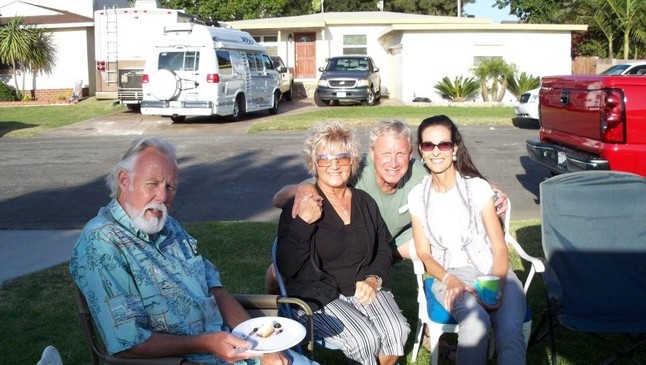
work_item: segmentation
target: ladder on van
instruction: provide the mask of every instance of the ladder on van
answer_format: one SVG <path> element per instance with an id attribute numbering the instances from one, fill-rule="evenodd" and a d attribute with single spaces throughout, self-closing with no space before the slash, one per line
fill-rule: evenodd
<path id="1" fill-rule="evenodd" d="M 115 7 L 106 10 L 106 20 L 105 24 L 106 30 L 106 53 L 105 83 L 109 85 L 118 83 L 118 17 L 117 10 Z"/>

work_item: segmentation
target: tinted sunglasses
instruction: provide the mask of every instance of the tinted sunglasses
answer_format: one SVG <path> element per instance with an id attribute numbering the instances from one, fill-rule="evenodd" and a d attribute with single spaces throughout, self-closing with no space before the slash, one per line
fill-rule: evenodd
<path id="1" fill-rule="evenodd" d="M 449 141 L 445 141 L 437 144 L 435 144 L 431 142 L 422 142 L 420 145 L 421 150 L 428 152 L 433 151 L 436 146 L 440 151 L 448 151 L 452 149 L 454 144 L 452 144 L 454 143 Z"/>
<path id="2" fill-rule="evenodd" d="M 316 156 L 317 166 L 322 167 L 328 167 L 332 165 L 332 161 L 336 160 L 339 166 L 347 166 L 351 165 L 351 157 L 350 153 L 344 152 L 346 153 L 340 153 L 335 155 L 331 154 L 321 154 Z"/>

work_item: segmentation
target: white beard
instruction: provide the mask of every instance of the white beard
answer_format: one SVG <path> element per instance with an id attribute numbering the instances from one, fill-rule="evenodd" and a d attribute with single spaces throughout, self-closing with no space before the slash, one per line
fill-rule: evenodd
<path id="1" fill-rule="evenodd" d="M 147 234 L 155 234 L 161 231 L 165 224 L 167 217 L 167 209 L 165 205 L 160 203 L 150 203 L 144 207 L 140 212 L 126 204 L 124 208 L 126 212 L 129 216 L 134 226 L 141 231 Z M 161 218 L 154 217 L 148 218 L 144 215 L 148 209 L 156 209 L 163 213 Z"/>

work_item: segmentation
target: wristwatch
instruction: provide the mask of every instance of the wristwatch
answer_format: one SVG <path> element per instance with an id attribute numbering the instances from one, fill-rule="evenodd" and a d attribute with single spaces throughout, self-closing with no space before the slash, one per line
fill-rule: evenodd
<path id="1" fill-rule="evenodd" d="M 377 289 L 375 290 L 380 291 L 382 288 L 383 281 L 382 278 L 376 275 L 369 275 L 365 277 L 367 279 L 371 277 L 376 279 L 377 281 Z"/>

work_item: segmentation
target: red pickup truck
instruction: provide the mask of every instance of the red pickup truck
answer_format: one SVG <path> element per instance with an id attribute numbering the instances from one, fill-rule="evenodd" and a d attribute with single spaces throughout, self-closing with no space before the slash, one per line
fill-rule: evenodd
<path id="1" fill-rule="evenodd" d="M 539 137 L 526 140 L 527 153 L 531 159 L 546 167 L 554 174 L 590 170 L 610 170 L 630 172 L 646 176 L 646 76 L 567 75 L 543 77 L 539 94 L 539 116 L 540 126 Z"/>

